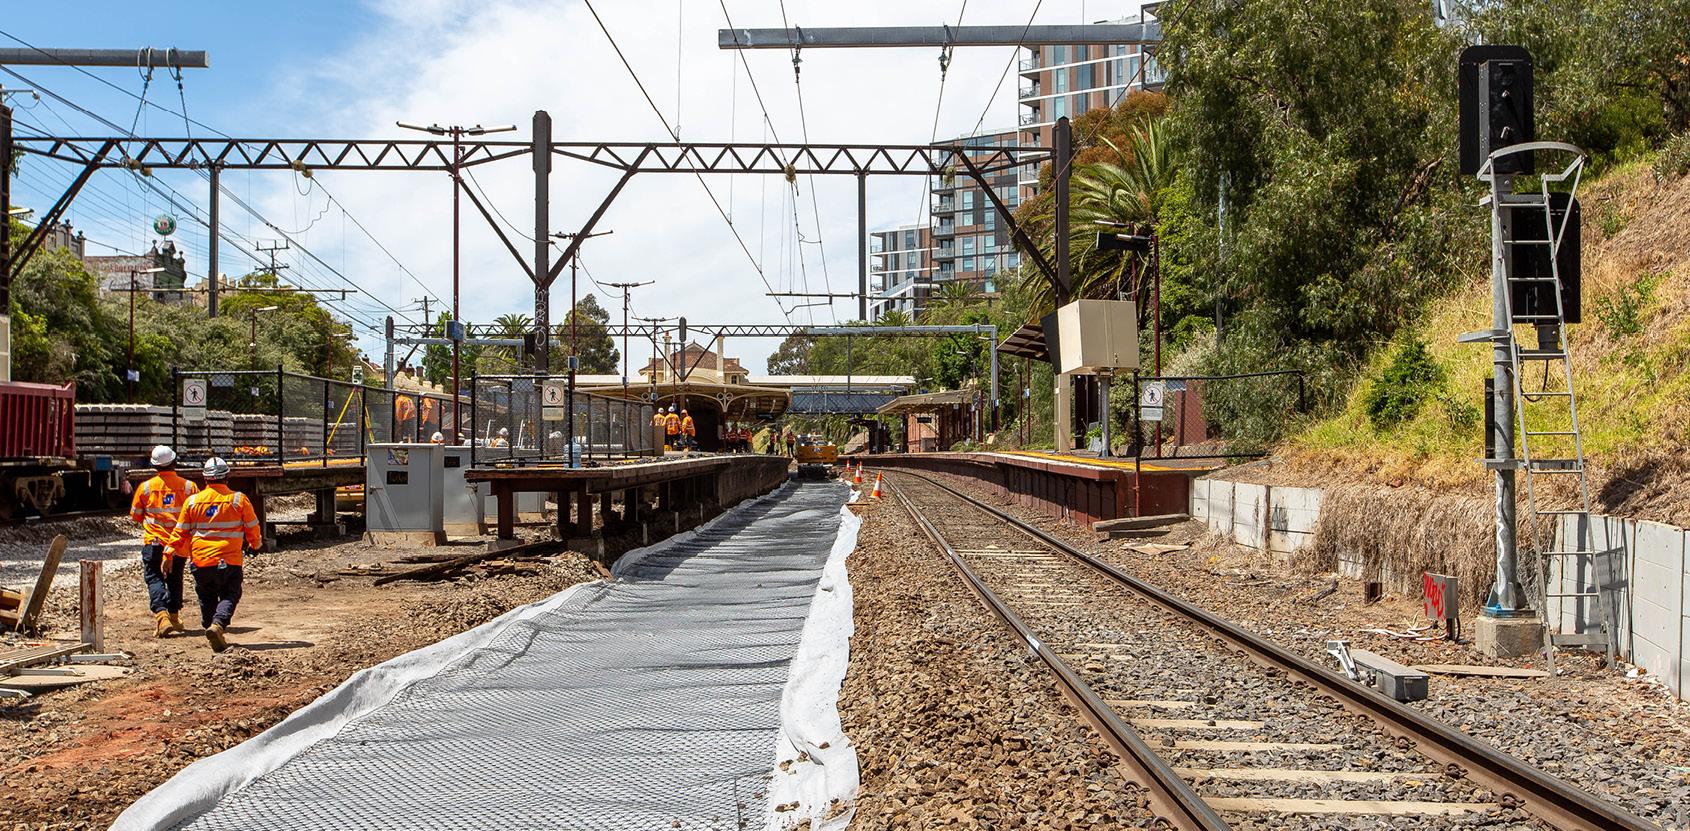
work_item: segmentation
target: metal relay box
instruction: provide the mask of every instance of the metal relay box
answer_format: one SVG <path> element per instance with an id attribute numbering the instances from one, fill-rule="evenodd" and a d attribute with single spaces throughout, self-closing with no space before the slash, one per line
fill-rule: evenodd
<path id="1" fill-rule="evenodd" d="M 373 543 L 439 544 L 444 542 L 443 521 L 444 479 L 443 445 L 425 444 L 373 444 L 368 446 L 366 468 L 366 540 Z"/>

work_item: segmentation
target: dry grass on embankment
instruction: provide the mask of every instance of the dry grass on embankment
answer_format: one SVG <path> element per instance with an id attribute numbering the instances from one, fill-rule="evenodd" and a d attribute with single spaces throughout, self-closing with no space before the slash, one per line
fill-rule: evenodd
<path id="1" fill-rule="evenodd" d="M 1428 571 L 1458 576 L 1465 606 L 1481 606 L 1494 570 L 1493 504 L 1490 499 L 1414 486 L 1393 488 L 1375 484 L 1351 483 L 1324 487 L 1320 513 L 1312 542 L 1292 555 L 1292 567 L 1303 572 L 1337 571 L 1341 552 L 1345 560 L 1359 560 L 1364 574 L 1378 574 L 1393 592 L 1418 592 L 1422 572 Z"/>

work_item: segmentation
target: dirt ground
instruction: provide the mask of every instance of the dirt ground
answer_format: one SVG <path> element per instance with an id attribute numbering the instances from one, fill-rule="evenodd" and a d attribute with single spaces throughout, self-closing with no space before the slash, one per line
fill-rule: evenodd
<path id="1" fill-rule="evenodd" d="M 230 632 L 231 650 L 215 655 L 202 635 L 190 577 L 182 618 L 189 635 L 156 640 L 136 556 L 107 563 L 106 650 L 131 653 L 129 676 L 43 693 L 23 703 L 0 703 L 0 828 L 104 829 L 130 803 L 193 761 L 240 743 L 337 685 L 358 670 L 480 624 L 516 606 L 535 601 L 600 574 L 584 557 L 568 552 L 497 574 L 473 570 L 456 580 L 434 583 L 400 582 L 377 588 L 370 577 L 342 573 L 420 551 L 373 549 L 356 542 L 318 543 L 284 538 L 280 552 L 249 557 L 243 597 Z M 47 607 L 48 636 L 76 637 L 74 583 L 60 580 Z M 446 548 L 453 553 L 472 553 L 476 548 Z"/>
<path id="2" fill-rule="evenodd" d="M 864 829 L 1069 829 L 1142 827 L 1152 822 L 1140 786 L 1125 779 L 1107 748 L 1062 697 L 1035 658 L 975 598 L 897 504 L 888 500 L 867 506 L 857 550 L 847 562 L 856 604 L 850 663 L 840 698 L 841 721 L 858 754 L 862 782 L 853 827 Z"/>

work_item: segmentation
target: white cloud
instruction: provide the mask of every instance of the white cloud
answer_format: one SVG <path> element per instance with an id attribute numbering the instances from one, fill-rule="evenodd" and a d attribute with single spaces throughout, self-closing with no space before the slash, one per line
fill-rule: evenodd
<path id="1" fill-rule="evenodd" d="M 401 134 L 394 121 L 515 124 L 519 131 L 499 137 L 526 141 L 534 109 L 550 111 L 557 141 L 667 140 L 662 127 L 582 2 L 378 1 L 381 24 L 353 47 L 316 68 L 286 70 L 275 85 L 308 103 L 297 124 L 300 135 L 388 136 Z M 783 316 L 696 179 L 689 175 L 636 176 L 598 226 L 616 233 L 587 242 L 582 260 L 601 281 L 657 280 L 634 293 L 636 315 L 685 315 L 699 323 L 784 322 Z M 677 112 L 677 3 L 598 0 L 597 8 L 663 114 L 691 141 L 763 140 L 762 115 L 735 53 L 717 49 L 715 31 L 725 25 L 719 5 L 703 0 L 683 3 Z M 924 143 L 929 140 L 939 79 L 937 50 L 817 50 L 802 52 L 802 79 L 810 139 L 817 143 Z M 450 298 L 450 186 L 444 174 L 345 173 L 317 175 L 438 296 Z M 805 291 L 793 245 L 792 219 L 785 183 L 777 177 L 708 177 L 708 181 L 775 287 Z M 480 322 L 508 312 L 532 313 L 532 285 L 467 199 L 462 206 L 462 316 Z M 815 177 L 828 286 L 834 291 L 853 291 L 856 279 L 856 180 L 848 177 Z M 786 4 L 790 22 L 799 26 L 925 25 L 956 21 L 957 2 L 795 2 Z M 938 133 L 941 139 L 973 128 L 1012 50 L 1005 48 L 959 49 L 952 63 Z M 504 229 L 525 259 L 531 259 L 532 177 L 527 156 L 476 168 L 475 179 L 518 230 Z M 590 214 L 616 178 L 611 170 L 558 160 L 551 177 L 552 231 L 575 230 Z M 745 53 L 781 140 L 802 139 L 790 55 L 782 50 Z M 360 245 L 355 231 L 348 239 L 347 274 L 393 305 L 422 293 L 373 245 Z M 911 222 L 924 198 L 921 178 L 882 177 L 869 179 L 868 215 L 871 227 Z M 1038 23 L 1119 17 L 1131 5 L 1065 2 L 1045 2 Z M 967 24 L 1025 23 L 1029 2 L 977 0 L 969 4 Z M 727 7 L 740 27 L 779 27 L 781 13 L 774 3 L 733 2 Z M 260 208 L 274 217 L 310 216 L 290 183 L 275 182 Z M 984 119 L 987 128 L 1014 124 L 1016 76 L 1012 70 Z M 823 323 L 855 317 L 854 301 L 792 313 L 793 321 Z M 732 343 L 728 350 L 756 369 L 779 342 L 767 339 Z M 805 244 L 809 291 L 824 289 L 822 246 Z M 799 221 L 807 238 L 815 235 L 809 180 L 800 179 Z M 553 290 L 553 321 L 568 308 L 567 270 Z M 339 222 L 313 232 L 324 247 L 339 246 Z"/>

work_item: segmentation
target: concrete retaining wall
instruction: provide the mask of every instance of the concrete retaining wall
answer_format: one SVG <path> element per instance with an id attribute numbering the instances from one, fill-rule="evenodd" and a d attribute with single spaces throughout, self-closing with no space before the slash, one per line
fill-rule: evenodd
<path id="1" fill-rule="evenodd" d="M 1312 539 L 1320 505 L 1321 493 L 1320 489 L 1273 486 L 1234 482 L 1218 479 L 1197 479 L 1192 482 L 1189 512 L 1194 519 L 1202 521 L 1213 531 L 1254 549 L 1287 554 L 1304 546 Z"/>
<path id="2" fill-rule="evenodd" d="M 1662 681 L 1684 699 L 1690 691 L 1690 591 L 1690 558 L 1687 554 L 1687 531 L 1676 526 L 1595 514 L 1589 532 L 1589 543 L 1602 554 L 1576 568 L 1575 558 L 1558 558 L 1551 570 L 1551 584 L 1560 593 L 1589 592 L 1595 589 L 1595 576 L 1600 575 L 1609 624 L 1617 631 L 1620 655 Z M 1548 618 L 1559 622 L 1561 631 L 1593 631 L 1597 626 L 1599 606 L 1593 599 L 1563 598 L 1550 600 Z M 1567 551 L 1579 543 L 1579 517 L 1563 517 L 1558 529 L 1556 549 Z"/>
<path id="3" fill-rule="evenodd" d="M 1610 623 L 1617 630 L 1620 655 L 1667 685 L 1681 699 L 1690 698 L 1690 542 L 1686 529 L 1659 523 L 1594 514 L 1589 532 L 1592 548 L 1604 553 L 1574 569 L 1572 558 L 1562 558 L 1551 571 L 1550 582 L 1558 593 L 1589 592 L 1595 588 L 1594 571 L 1599 569 Z M 1257 485 L 1217 479 L 1199 479 L 1192 481 L 1189 514 L 1215 532 L 1250 548 L 1287 555 L 1312 541 L 1323 497 L 1321 489 Z M 1551 599 L 1545 617 L 1565 632 L 1592 630 L 1597 625 L 1598 605 L 1588 598 Z M 1578 542 L 1578 517 L 1563 517 L 1557 532 L 1556 550 L 1566 550 Z M 1347 578 L 1389 581 L 1384 575 L 1364 575 L 1359 559 L 1348 559 L 1340 552 L 1338 572 Z"/>

